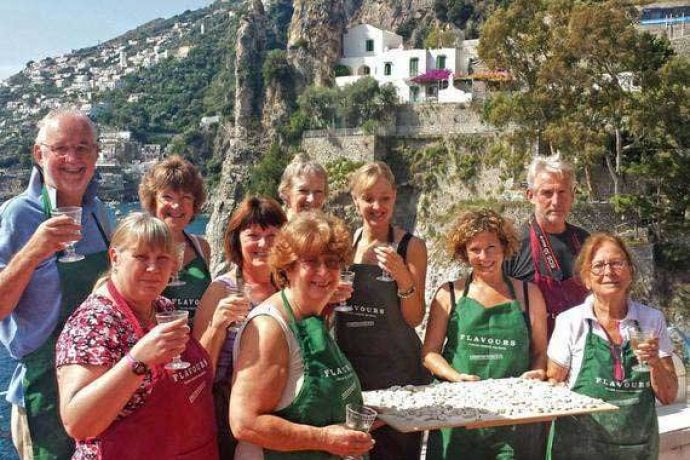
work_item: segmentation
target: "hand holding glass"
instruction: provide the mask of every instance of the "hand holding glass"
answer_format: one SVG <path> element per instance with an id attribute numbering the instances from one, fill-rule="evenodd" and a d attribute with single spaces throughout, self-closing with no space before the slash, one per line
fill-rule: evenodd
<path id="1" fill-rule="evenodd" d="M 380 281 L 387 282 L 394 282 L 394 279 L 388 271 L 382 268 L 382 274 L 375 278 Z M 389 248 L 393 251 L 397 251 L 397 243 L 392 242 L 388 243 L 384 243 L 380 244 L 375 247 L 375 251 L 385 248 Z"/>
<path id="2" fill-rule="evenodd" d="M 250 305 L 250 310 L 253 305 L 253 291 L 252 287 L 248 285 L 243 283 L 241 287 L 243 297 L 248 301 Z M 230 332 L 238 333 L 241 328 L 246 321 L 246 317 L 242 320 L 237 321 L 227 328 Z M 239 289 L 235 288 L 236 289 L 228 289 L 228 294 L 234 294 L 239 295 L 240 293 Z"/>
<path id="3" fill-rule="evenodd" d="M 640 350 L 638 350 L 639 346 L 643 344 L 652 345 L 656 339 L 657 341 L 654 331 L 648 330 L 646 331 L 636 330 L 630 332 L 630 339 L 633 350 L 637 355 Z M 649 372 L 650 368 L 647 363 L 643 361 L 638 358 L 639 363 L 632 367 L 633 370 L 639 372 Z"/>
<path id="4" fill-rule="evenodd" d="M 65 248 L 65 254 L 57 259 L 58 261 L 64 263 L 76 262 L 84 259 L 84 256 L 76 252 L 75 247 L 76 242 L 82 237 L 75 233 L 75 240 L 70 241 Z M 64 215 L 70 217 L 77 225 L 81 225 L 82 209 L 81 207 L 73 206 L 68 206 L 66 207 L 60 207 L 56 208 L 51 211 L 51 216 L 59 216 Z"/>
<path id="5" fill-rule="evenodd" d="M 355 272 L 345 270 L 341 272 L 340 277 L 340 284 L 352 286 L 355 276 Z M 334 306 L 334 311 L 343 312 L 349 312 L 354 309 L 346 303 L 348 302 L 344 300 L 339 303 L 335 308 Z"/>
<path id="6" fill-rule="evenodd" d="M 362 432 L 369 432 L 372 425 L 378 414 L 374 409 L 358 404 L 351 403 L 346 405 L 346 427 L 350 429 Z M 346 456 L 344 460 L 361 460 L 363 456 Z"/>
<path id="7" fill-rule="evenodd" d="M 184 319 L 186 326 L 190 312 L 186 310 L 175 310 L 173 311 L 168 311 L 156 313 L 156 319 L 158 324 L 168 323 Z M 171 362 L 165 365 L 165 369 L 172 370 L 181 370 L 189 367 L 191 364 L 182 360 L 180 355 L 173 357 Z"/>
<path id="8" fill-rule="evenodd" d="M 177 262 L 177 267 L 173 275 L 171 280 L 168 284 L 168 286 L 181 286 L 187 283 L 179 278 L 179 274 L 183 267 L 186 247 L 186 243 L 180 243 L 175 246 L 176 250 Z"/>

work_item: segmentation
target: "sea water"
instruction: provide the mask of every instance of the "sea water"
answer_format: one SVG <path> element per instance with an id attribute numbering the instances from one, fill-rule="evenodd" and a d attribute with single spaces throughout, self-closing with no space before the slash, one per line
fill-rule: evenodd
<path id="1" fill-rule="evenodd" d="M 11 406 L 5 399 L 6 390 L 17 363 L 8 355 L 4 347 L 0 346 L 0 455 L 0 459 L 5 460 L 17 460 L 18 458 L 11 441 L 10 426 L 10 418 Z M 138 202 L 132 203 L 108 203 L 110 217 L 114 223 L 124 217 L 131 212 L 140 210 L 140 206 Z M 200 215 L 187 227 L 188 233 L 203 235 L 205 234 L 206 225 L 208 222 L 208 216 Z"/>

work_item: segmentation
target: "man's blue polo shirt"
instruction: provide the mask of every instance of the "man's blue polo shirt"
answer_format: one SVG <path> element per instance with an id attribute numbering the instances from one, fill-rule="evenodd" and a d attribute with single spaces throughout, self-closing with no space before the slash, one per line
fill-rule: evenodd
<path id="1" fill-rule="evenodd" d="M 14 311 L 0 323 L 0 340 L 13 359 L 20 359 L 38 348 L 50 336 L 58 321 L 61 299 L 60 283 L 57 266 L 57 258 L 55 255 L 43 261 L 35 270 Z M 5 268 L 13 257 L 29 240 L 37 228 L 45 219 L 41 198 L 42 182 L 38 170 L 34 168 L 27 188 L 25 192 L 9 200 L 0 206 L 0 269 Z M 105 205 L 95 196 L 97 180 L 93 179 L 87 190 L 83 200 L 82 237 L 76 245 L 77 252 L 85 255 L 106 250 L 107 246 L 94 219 L 94 213 L 109 237 L 111 230 L 110 222 Z M 24 406 L 22 382 L 26 368 L 20 363 L 15 370 L 10 382 L 6 398 L 10 403 Z M 54 205 L 55 190 L 48 190 Z"/>

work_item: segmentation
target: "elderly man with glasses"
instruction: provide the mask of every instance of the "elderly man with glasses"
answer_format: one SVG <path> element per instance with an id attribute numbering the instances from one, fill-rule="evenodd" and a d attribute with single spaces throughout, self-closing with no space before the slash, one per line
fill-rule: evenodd
<path id="1" fill-rule="evenodd" d="M 12 438 L 21 459 L 63 459 L 71 457 L 75 443 L 66 435 L 59 417 L 54 364 L 55 342 L 67 317 L 89 294 L 96 279 L 107 267 L 107 253 L 110 225 L 104 205 L 96 196 L 95 168 L 98 152 L 96 128 L 84 113 L 71 109 L 52 111 L 42 120 L 33 150 L 34 167 L 26 191 L 2 204 L 0 210 L 0 339 L 10 355 L 19 362 L 10 382 L 6 398 L 12 405 Z M 58 262 L 58 257 L 76 239 L 76 252 L 85 257 L 70 263 Z M 81 207 L 81 222 L 55 212 L 56 208 Z"/>

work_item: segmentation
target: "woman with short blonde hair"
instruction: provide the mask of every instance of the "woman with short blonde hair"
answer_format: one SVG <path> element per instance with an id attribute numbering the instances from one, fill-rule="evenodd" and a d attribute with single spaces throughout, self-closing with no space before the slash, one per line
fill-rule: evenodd
<path id="1" fill-rule="evenodd" d="M 311 159 L 306 154 L 297 154 L 283 172 L 278 189 L 280 199 L 285 203 L 287 215 L 290 221 L 298 212 L 310 210 L 321 210 L 328 195 L 328 179 L 326 170 L 321 164 Z"/>
<path id="2" fill-rule="evenodd" d="M 123 445 L 129 458 L 185 458 L 201 460 L 218 458 L 211 386 L 213 375 L 206 352 L 196 340 L 189 340 L 189 328 L 185 318 L 156 325 L 156 314 L 175 310 L 170 301 L 160 295 L 175 265 L 173 239 L 167 224 L 145 213 L 133 213 L 124 219 L 115 230 L 108 253 L 112 267 L 110 272 L 68 319 L 56 344 L 56 362 L 60 402 L 60 412 L 66 431 L 78 443 L 73 459 L 99 458 L 116 460 L 123 457 Z M 190 366 L 182 370 L 168 370 L 163 367 L 178 355 Z"/>

